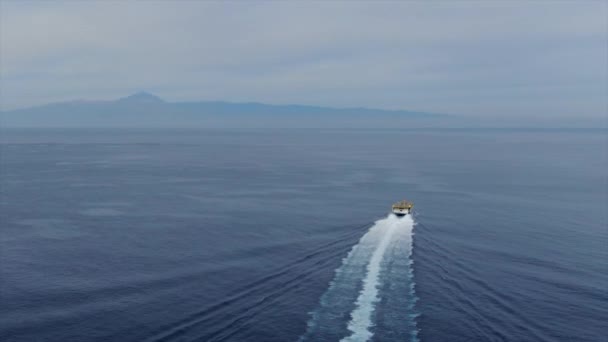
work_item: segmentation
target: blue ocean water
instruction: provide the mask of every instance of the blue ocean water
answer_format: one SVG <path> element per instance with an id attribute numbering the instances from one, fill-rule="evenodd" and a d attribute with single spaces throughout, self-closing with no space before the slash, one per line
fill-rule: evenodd
<path id="1" fill-rule="evenodd" d="M 608 133 L 604 130 L 75 130 L 2 130 L 0 157 L 0 341 L 475 341 L 605 341 L 608 316 L 608 247 L 607 208 Z M 415 202 L 415 215 L 400 219 L 387 215 L 391 203 L 405 197 Z"/>

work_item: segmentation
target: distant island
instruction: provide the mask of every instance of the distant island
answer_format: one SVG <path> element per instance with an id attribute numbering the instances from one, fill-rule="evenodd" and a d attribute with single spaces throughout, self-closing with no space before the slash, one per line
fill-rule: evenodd
<path id="1" fill-rule="evenodd" d="M 5 127 L 337 127 L 389 127 L 395 124 L 402 126 L 409 123 L 422 121 L 431 125 L 438 119 L 447 117 L 446 115 L 404 110 L 390 110 L 366 108 L 335 108 L 305 105 L 275 105 L 251 102 L 239 103 L 216 101 L 176 102 L 167 102 L 155 95 L 145 92 L 140 92 L 129 96 L 115 100 L 103 101 L 91 101 L 83 100 L 55 103 L 34 107 L 0 112 L 0 124 Z"/>

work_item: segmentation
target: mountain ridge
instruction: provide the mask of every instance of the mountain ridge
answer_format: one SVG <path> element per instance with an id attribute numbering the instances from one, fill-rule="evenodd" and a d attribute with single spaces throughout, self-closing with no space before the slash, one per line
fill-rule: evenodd
<path id="1" fill-rule="evenodd" d="M 223 121 L 222 126 L 259 125 L 265 120 L 270 124 L 284 123 L 288 126 L 316 122 L 323 125 L 330 123 L 339 128 L 341 124 L 349 125 L 356 121 L 360 123 L 366 121 L 387 122 L 391 120 L 400 121 L 414 119 L 426 120 L 446 117 L 448 115 L 416 111 L 379 109 L 361 107 L 341 108 L 295 104 L 270 104 L 255 102 L 204 101 L 168 102 L 156 95 L 143 91 L 113 100 L 81 100 L 51 103 L 34 107 L 1 111 L 0 123 L 6 126 L 123 126 L 133 127 L 164 126 L 212 126 Z"/>

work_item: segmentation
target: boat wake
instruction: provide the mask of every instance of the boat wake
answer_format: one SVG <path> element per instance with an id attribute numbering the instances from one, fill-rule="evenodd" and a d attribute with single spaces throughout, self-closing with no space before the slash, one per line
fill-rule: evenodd
<path id="1" fill-rule="evenodd" d="M 414 221 L 411 215 L 400 218 L 390 215 L 385 218 L 377 221 L 344 258 L 341 266 L 335 271 L 335 275 L 326 292 L 322 297 L 318 307 L 311 315 L 306 333 L 301 337 L 301 341 L 333 340 L 350 341 L 359 341 L 380 340 L 384 341 L 405 340 L 418 341 L 414 307 L 416 299 L 414 289 L 413 270 L 411 256 Z"/>

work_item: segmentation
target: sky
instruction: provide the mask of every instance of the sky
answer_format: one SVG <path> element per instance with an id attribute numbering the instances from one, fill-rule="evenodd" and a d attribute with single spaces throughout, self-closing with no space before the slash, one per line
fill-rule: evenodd
<path id="1" fill-rule="evenodd" d="M 275 104 L 305 104 L 339 107 L 364 107 L 413 110 L 500 119 L 537 117 L 546 118 L 608 118 L 608 1 L 444 1 L 358 2 L 314 1 L 310 2 L 112 1 L 35 2 L 0 0 L 0 101 L 3 110 L 78 99 L 114 99 L 140 91 L 152 92 L 169 101 L 221 100 L 239 102 L 253 101 Z"/>

